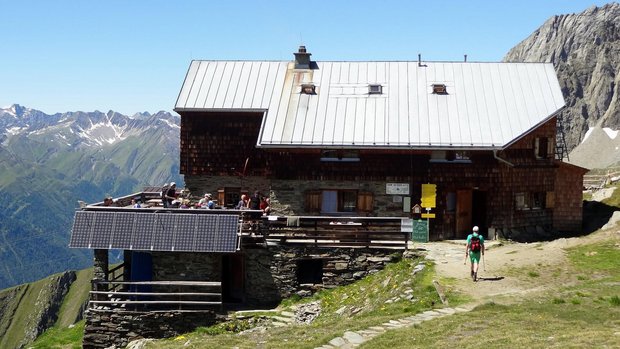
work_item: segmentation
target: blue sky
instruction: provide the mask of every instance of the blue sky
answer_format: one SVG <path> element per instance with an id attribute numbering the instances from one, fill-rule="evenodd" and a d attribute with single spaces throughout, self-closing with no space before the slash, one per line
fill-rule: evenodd
<path id="1" fill-rule="evenodd" d="M 290 60 L 300 44 L 306 45 L 314 60 L 416 60 L 419 52 L 425 60 L 462 60 L 465 53 L 471 61 L 499 61 L 511 48 L 529 35 L 553 15 L 580 12 L 593 5 L 603 5 L 609 1 L 580 0 L 408 1 L 377 0 L 373 1 L 316 0 L 312 1 L 230 1 L 110 0 L 103 1 L 75 0 L 0 0 L 0 108 L 16 103 L 50 113 L 73 111 L 113 110 L 129 115 L 143 111 L 172 110 L 190 61 L 195 59 Z"/>

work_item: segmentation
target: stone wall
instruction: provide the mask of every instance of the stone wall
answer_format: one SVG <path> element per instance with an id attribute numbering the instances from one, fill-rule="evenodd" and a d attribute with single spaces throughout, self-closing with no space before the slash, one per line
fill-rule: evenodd
<path id="1" fill-rule="evenodd" d="M 274 305 L 282 299 L 287 298 L 293 295 L 308 296 L 321 289 L 334 287 L 349 284 L 384 268 L 388 262 L 398 260 L 403 252 L 388 249 L 334 248 L 299 247 L 281 246 L 271 246 L 267 249 L 248 249 L 244 251 L 246 273 L 245 277 L 246 303 L 253 305 Z M 320 261 L 322 276 L 319 283 L 309 283 L 301 284 L 298 279 L 299 264 L 310 260 Z"/>
<path id="2" fill-rule="evenodd" d="M 215 323 L 215 314 L 212 312 L 190 313 L 169 312 L 163 313 L 119 312 L 87 311 L 85 333 L 83 340 L 83 348 L 107 348 L 113 346 L 124 348 L 130 341 L 143 338 L 168 338 L 192 331 L 199 326 L 209 326 Z"/>
<path id="3" fill-rule="evenodd" d="M 153 280 L 176 281 L 219 281 L 221 276 L 221 254 L 215 253 L 200 253 L 178 252 L 152 252 Z"/>

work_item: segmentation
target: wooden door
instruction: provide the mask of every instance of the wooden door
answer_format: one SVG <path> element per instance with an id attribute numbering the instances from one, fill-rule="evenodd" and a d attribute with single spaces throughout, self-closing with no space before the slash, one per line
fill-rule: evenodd
<path id="1" fill-rule="evenodd" d="M 465 238 L 469 232 L 471 228 L 472 220 L 472 190 L 467 189 L 465 190 L 457 190 L 456 220 L 456 236 L 460 238 Z"/>

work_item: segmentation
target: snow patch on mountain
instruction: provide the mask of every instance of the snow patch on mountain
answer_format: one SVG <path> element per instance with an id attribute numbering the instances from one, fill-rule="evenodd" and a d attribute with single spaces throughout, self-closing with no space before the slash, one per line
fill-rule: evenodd
<path id="1" fill-rule="evenodd" d="M 154 128 L 172 130 L 177 133 L 180 128 L 178 118 L 167 112 L 162 111 L 153 116 L 147 112 L 138 113 L 132 116 L 127 116 L 110 110 L 105 114 L 98 111 L 92 112 L 68 112 L 49 115 L 37 110 L 27 108 L 17 105 L 0 109 L 0 139 L 4 135 L 3 143 L 9 142 L 11 138 L 24 136 L 55 140 L 73 147 L 79 146 L 96 147 L 115 144 L 123 141 L 131 136 L 138 136 Z"/>
<path id="2" fill-rule="evenodd" d="M 618 133 L 618 130 L 614 130 L 610 128 L 603 128 L 603 130 L 611 139 L 615 139 Z"/>
<path id="3" fill-rule="evenodd" d="M 163 121 L 164 122 L 170 126 L 172 128 L 176 128 L 180 129 L 180 125 L 175 124 L 166 119 L 160 118 L 159 120 Z"/>

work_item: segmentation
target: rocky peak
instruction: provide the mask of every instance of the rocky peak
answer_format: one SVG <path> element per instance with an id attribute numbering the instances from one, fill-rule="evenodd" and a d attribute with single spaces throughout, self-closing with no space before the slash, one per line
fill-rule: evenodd
<path id="1" fill-rule="evenodd" d="M 620 84 L 620 3 L 611 3 L 600 7 L 593 6 L 578 14 L 567 14 L 555 16 L 549 19 L 531 35 L 508 52 L 503 61 L 512 62 L 550 62 L 554 64 L 567 106 L 566 110 L 562 113 L 564 130 L 568 147 L 572 149 L 578 145 L 590 127 L 598 126 L 620 129 L 620 106 L 618 85 Z"/>

